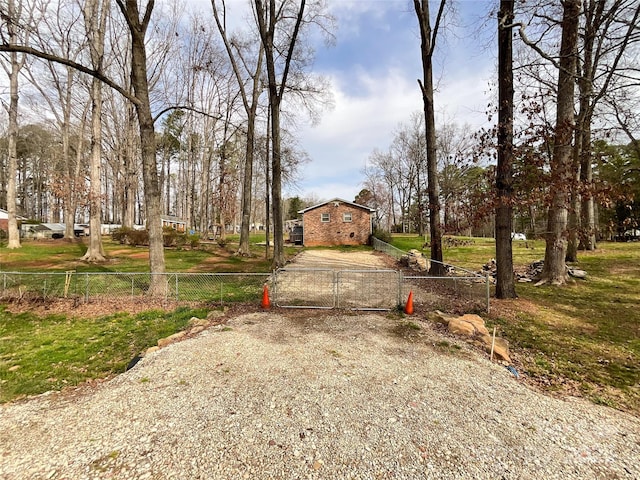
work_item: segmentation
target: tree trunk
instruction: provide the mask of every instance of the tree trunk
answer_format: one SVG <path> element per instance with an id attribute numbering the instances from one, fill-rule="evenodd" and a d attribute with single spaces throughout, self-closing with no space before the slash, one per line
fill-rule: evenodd
<path id="1" fill-rule="evenodd" d="M 63 212 L 65 228 L 64 238 L 69 241 L 74 239 L 74 228 L 76 208 L 76 204 L 75 200 L 78 176 L 75 173 L 74 163 L 72 159 L 70 145 L 71 113 L 72 91 L 73 79 L 75 71 L 71 68 L 67 66 L 67 82 L 66 89 L 64 93 L 63 114 L 63 121 L 61 126 L 62 146 L 62 155 L 64 166 L 64 170 L 67 177 L 67 181 L 64 187 L 63 200 Z M 62 92 L 60 92 L 62 98 Z"/>
<path id="2" fill-rule="evenodd" d="M 125 120 L 126 124 L 125 141 L 124 173 L 125 177 L 124 182 L 124 202 L 123 227 L 129 228 L 133 228 L 135 223 L 136 195 L 138 187 L 138 183 L 136 154 L 137 150 L 135 139 L 135 115 L 134 107 L 131 103 L 127 103 L 126 108 L 126 116 Z"/>
<path id="3" fill-rule="evenodd" d="M 583 146 L 583 132 L 581 126 L 584 122 L 583 119 L 584 111 L 580 109 L 576 123 L 574 143 L 572 151 L 572 181 L 568 187 L 570 190 L 570 199 L 571 207 L 568 214 L 568 230 L 567 251 L 565 257 L 565 262 L 578 262 L 578 252 L 580 228 L 580 208 L 581 204 L 580 200 L 581 196 L 580 191 L 580 157 Z"/>
<path id="4" fill-rule="evenodd" d="M 496 215 L 496 263 L 497 267 L 496 282 L 496 297 L 501 299 L 508 298 L 516 298 L 515 283 L 513 270 L 512 241 L 511 237 L 513 217 L 513 175 L 512 171 L 513 159 L 513 78 L 512 37 L 511 26 L 514 16 L 514 0 L 501 0 L 498 16 L 498 67 L 499 89 L 498 132 L 498 152 L 496 178 L 496 194 L 497 198 Z"/>
<path id="5" fill-rule="evenodd" d="M 153 1 L 148 2 L 142 23 L 140 22 L 137 0 L 126 0 L 126 6 L 118 0 L 119 6 L 126 18 L 129 26 L 132 38 L 131 77 L 133 89 L 137 100 L 136 107 L 140 135 L 146 219 L 149 236 L 149 258 L 150 272 L 152 273 L 149 294 L 155 296 L 165 296 L 167 291 L 167 282 L 164 276 L 165 270 L 165 264 L 161 215 L 161 198 L 156 159 L 156 142 L 153 117 L 151 113 L 147 72 L 147 59 L 145 45 L 145 37 L 153 6 Z"/>
<path id="6" fill-rule="evenodd" d="M 255 118 L 257 103 L 256 101 L 252 107 L 253 116 L 253 120 L 248 120 L 246 141 L 245 164 L 243 183 L 241 207 L 241 214 L 242 216 L 238 254 L 244 256 L 250 256 L 249 238 L 251 218 L 252 189 L 253 181 L 253 169 L 255 145 Z"/>
<path id="7" fill-rule="evenodd" d="M 90 262 L 100 262 L 105 260 L 101 232 L 102 202 L 102 178 L 101 174 L 102 164 L 102 82 L 97 78 L 93 76 L 90 93 L 92 109 L 91 122 L 91 151 L 89 200 L 90 208 L 90 234 L 88 250 L 81 259 Z M 107 14 L 110 9 L 110 1 L 106 0 L 101 5 L 100 0 L 91 0 L 86 2 L 83 11 L 86 32 L 89 46 L 92 65 L 96 72 L 102 73 L 103 69 L 104 45 L 105 30 Z"/>
<path id="8" fill-rule="evenodd" d="M 593 109 L 592 100 L 594 96 L 593 80 L 594 76 L 594 45 L 598 29 L 594 23 L 599 22 L 604 6 L 604 1 L 598 1 L 597 5 L 591 0 L 585 10 L 586 16 L 582 55 L 582 71 L 578 81 L 578 85 L 580 98 L 579 103 L 579 114 L 577 128 L 580 133 L 580 142 L 578 154 L 579 174 L 579 179 L 583 189 L 580 208 L 580 220 L 581 226 L 579 238 L 579 248 L 586 250 L 592 250 L 596 247 L 594 202 L 592 187 L 593 180 L 591 146 L 591 124 L 593 117 Z"/>
<path id="9" fill-rule="evenodd" d="M 91 123 L 92 127 L 91 140 L 90 190 L 89 193 L 90 217 L 90 233 L 88 250 L 81 259 L 90 262 L 100 262 L 105 260 L 101 232 L 101 219 L 102 207 L 101 189 L 102 133 L 102 123 L 101 119 L 102 109 L 102 83 L 97 79 L 93 77 L 91 91 L 92 113 Z"/>
<path id="10" fill-rule="evenodd" d="M 225 28 L 219 17 L 216 1 L 212 0 L 212 6 L 216 23 L 222 38 L 234 72 L 237 80 L 244 107 L 247 114 L 247 129 L 243 186 L 241 202 L 242 216 L 238 254 L 244 256 L 250 256 L 249 237 L 251 220 L 252 202 L 253 170 L 255 146 L 255 124 L 259 97 L 262 83 L 260 77 L 262 73 L 263 47 L 260 47 L 255 72 L 252 76 L 251 104 L 249 101 L 239 67 L 227 36 Z"/>
<path id="11" fill-rule="evenodd" d="M 276 53 L 280 56 L 280 52 L 275 51 L 274 39 L 276 24 L 279 19 L 275 0 L 269 0 L 269 8 L 265 8 L 262 0 L 254 0 L 260 36 L 265 53 L 267 71 L 269 99 L 271 117 L 272 171 L 272 196 L 274 232 L 274 251 L 272 265 L 274 269 L 285 265 L 283 229 L 283 218 L 281 192 L 282 175 L 281 158 L 280 114 L 281 104 L 288 78 L 288 74 L 300 28 L 304 17 L 306 0 L 300 0 L 300 5 L 295 18 L 295 25 L 288 39 L 281 78 L 277 80 L 275 67 Z"/>
<path id="12" fill-rule="evenodd" d="M 568 277 L 565 260 L 567 245 L 567 218 L 570 198 L 568 187 L 572 180 L 572 139 L 574 135 L 574 82 L 576 70 L 577 43 L 578 37 L 578 19 L 580 11 L 580 0 L 565 0 L 562 24 L 562 33 L 558 79 L 558 93 L 556 125 L 553 154 L 551 161 L 551 186 L 552 198 L 548 213 L 548 218 L 544 267 L 539 284 L 548 283 L 559 285 L 565 283 Z"/>
<path id="13" fill-rule="evenodd" d="M 432 275 L 444 275 L 445 271 L 443 263 L 442 234 L 442 228 L 440 216 L 441 205 L 440 205 L 437 161 L 435 119 L 432 58 L 439 22 L 446 0 L 441 0 L 435 30 L 431 29 L 428 0 L 414 0 L 414 5 L 419 23 L 421 38 L 421 51 L 423 71 L 423 77 L 422 82 L 419 81 L 422 93 L 424 107 L 427 157 L 427 171 L 429 208 L 431 264 L 429 272 Z"/>
<path id="14" fill-rule="evenodd" d="M 21 247 L 20 236 L 17 223 L 16 182 L 17 172 L 17 147 L 18 125 L 18 105 L 19 101 L 18 82 L 19 73 L 23 63 L 18 61 L 18 56 L 16 52 L 10 52 L 10 59 L 11 66 L 10 79 L 10 95 L 8 135 L 7 209 L 8 215 L 8 241 L 7 248 L 12 249 L 16 249 Z M 8 5 L 8 16 L 10 20 L 8 23 L 10 40 L 11 45 L 16 43 L 17 35 L 15 32 L 15 26 L 12 19 L 17 19 L 14 0 L 9 0 Z"/>
<path id="15" fill-rule="evenodd" d="M 286 261 L 284 254 L 283 223 L 282 200 L 281 192 L 282 186 L 281 151 L 280 124 L 280 107 L 279 102 L 274 102 L 271 110 L 272 122 L 271 127 L 272 143 L 273 147 L 272 152 L 272 182 L 271 195 L 273 210 L 273 228 L 274 234 L 272 267 L 276 269 L 284 266 Z"/>
<path id="16" fill-rule="evenodd" d="M 271 115 L 268 113 L 267 124 L 267 136 L 265 148 L 265 217 L 266 215 L 265 224 L 265 260 L 269 259 L 270 252 L 271 220 L 270 186 L 270 127 Z"/>

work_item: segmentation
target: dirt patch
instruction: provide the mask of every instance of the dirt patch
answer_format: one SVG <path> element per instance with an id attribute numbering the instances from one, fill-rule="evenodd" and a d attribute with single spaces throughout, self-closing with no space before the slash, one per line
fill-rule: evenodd
<path id="1" fill-rule="evenodd" d="M 387 256 L 381 253 L 373 251 L 348 251 L 348 252 L 332 249 L 315 249 L 303 251 L 294 258 L 291 264 L 297 268 L 319 268 L 336 270 L 357 269 L 361 268 L 368 269 L 382 269 L 395 268 L 395 262 Z"/>

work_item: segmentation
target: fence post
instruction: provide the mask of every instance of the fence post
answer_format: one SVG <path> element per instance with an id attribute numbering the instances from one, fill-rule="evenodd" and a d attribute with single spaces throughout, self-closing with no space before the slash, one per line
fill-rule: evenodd
<path id="1" fill-rule="evenodd" d="M 490 311 L 490 289 L 489 274 L 488 271 L 485 275 L 486 285 L 486 310 L 488 314 Z"/>
<path id="2" fill-rule="evenodd" d="M 271 276 L 272 282 L 272 296 L 273 294 L 272 303 L 277 306 L 278 306 L 278 283 L 277 278 L 278 272 L 280 269 L 277 270 L 273 268 Z"/>
<path id="3" fill-rule="evenodd" d="M 403 273 L 400 269 L 398 272 L 398 295 L 397 304 L 399 307 L 402 306 L 402 302 L 403 296 L 402 298 L 403 293 L 402 289 L 404 281 L 403 274 Z"/>
<path id="4" fill-rule="evenodd" d="M 88 303 L 89 301 L 89 277 L 88 273 L 85 273 L 85 303 Z"/>

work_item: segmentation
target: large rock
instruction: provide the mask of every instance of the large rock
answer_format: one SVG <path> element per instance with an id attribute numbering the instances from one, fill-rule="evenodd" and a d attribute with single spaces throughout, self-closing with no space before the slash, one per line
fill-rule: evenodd
<path id="1" fill-rule="evenodd" d="M 430 267 L 430 262 L 420 251 L 416 249 L 412 249 L 405 255 L 401 256 L 400 262 L 402 265 L 414 270 L 423 271 L 428 271 Z"/>
<path id="2" fill-rule="evenodd" d="M 460 317 L 450 317 L 447 319 L 448 329 L 451 333 L 471 337 L 484 335 L 488 335 L 489 333 L 482 318 L 477 315 L 471 314 L 466 314 Z"/>
<path id="3" fill-rule="evenodd" d="M 432 314 L 431 318 L 436 321 L 447 324 L 450 333 L 467 337 L 490 353 L 491 351 L 492 337 L 485 325 L 484 321 L 480 316 L 473 314 L 466 314 L 459 317 L 451 316 L 439 311 L 437 311 Z M 509 346 L 506 340 L 496 337 L 494 348 L 494 356 L 498 359 L 510 364 L 511 360 L 509 354 Z"/>
<path id="4" fill-rule="evenodd" d="M 210 320 L 206 319 L 201 319 L 197 317 L 192 317 L 189 321 L 189 327 L 206 326 L 208 326 Z"/>
<path id="5" fill-rule="evenodd" d="M 453 334 L 466 336 L 470 337 L 475 336 L 476 330 L 473 324 L 463 320 L 459 318 L 451 318 L 448 324 L 448 328 L 449 332 Z"/>
<path id="6" fill-rule="evenodd" d="M 438 310 L 437 310 L 430 315 L 430 319 L 436 322 L 443 323 L 447 326 L 451 319 L 455 318 L 457 318 L 453 316 L 445 313 Z"/>
<path id="7" fill-rule="evenodd" d="M 493 352 L 495 357 L 510 364 L 511 360 L 509 354 L 509 345 L 507 340 L 497 337 L 495 339 L 495 343 L 493 347 Z M 479 337 L 479 338 L 483 346 L 488 353 L 490 353 L 493 341 L 493 337 L 490 335 L 483 335 Z"/>
<path id="8" fill-rule="evenodd" d="M 569 275 L 575 278 L 584 279 L 586 279 L 587 275 L 587 272 L 583 270 L 573 268 L 569 268 L 568 271 Z"/>
<path id="9" fill-rule="evenodd" d="M 473 314 L 466 314 L 459 318 L 459 319 L 466 322 L 470 323 L 474 326 L 476 334 L 485 335 L 490 334 L 485 325 L 484 320 L 480 316 Z"/>
<path id="10" fill-rule="evenodd" d="M 186 332 L 185 331 L 181 331 L 181 332 L 176 333 L 168 337 L 158 340 L 157 344 L 159 347 L 163 347 L 170 344 L 175 342 L 185 337 L 186 336 Z"/>

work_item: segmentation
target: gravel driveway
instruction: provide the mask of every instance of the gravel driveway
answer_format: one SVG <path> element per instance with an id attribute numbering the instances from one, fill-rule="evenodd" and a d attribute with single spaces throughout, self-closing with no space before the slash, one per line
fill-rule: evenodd
<path id="1" fill-rule="evenodd" d="M 387 315 L 295 311 L 249 313 L 232 318 L 226 325 L 210 328 L 196 336 L 150 354 L 129 371 L 109 381 L 73 392 L 47 395 L 19 403 L 0 406 L 0 479 L 348 479 L 467 479 L 587 479 L 640 478 L 640 420 L 632 416 L 575 399 L 560 400 L 544 396 L 519 383 L 504 367 L 491 363 L 467 347 L 439 337 L 427 324 Z"/>

